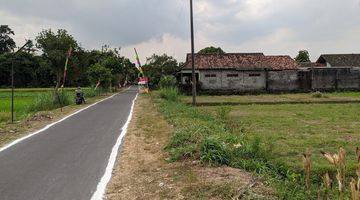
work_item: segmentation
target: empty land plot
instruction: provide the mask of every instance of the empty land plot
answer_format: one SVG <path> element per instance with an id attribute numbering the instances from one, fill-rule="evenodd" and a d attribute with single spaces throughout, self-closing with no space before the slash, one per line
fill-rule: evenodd
<path id="1" fill-rule="evenodd" d="M 314 170 L 318 172 L 322 172 L 332 168 L 320 154 L 321 150 L 332 152 L 337 152 L 340 147 L 345 148 L 347 152 L 348 172 L 355 171 L 356 163 L 355 149 L 360 145 L 360 104 L 356 103 L 342 104 L 292 104 L 264 105 L 256 104 L 248 105 L 225 106 L 230 110 L 229 117 L 233 123 L 245 130 L 244 133 L 246 138 L 260 138 L 264 146 L 272 148 L 271 156 L 274 161 L 283 163 L 296 169 L 302 169 L 302 163 L 301 155 L 309 148 L 313 153 Z M 285 99 L 293 99 L 295 101 L 312 98 L 304 94 L 289 94 L 285 95 L 263 95 L 266 99 L 271 97 L 273 101 Z M 224 96 L 222 97 L 215 97 L 217 101 L 227 101 L 236 99 L 251 102 L 255 99 L 261 99 L 260 96 Z M 359 98 L 359 93 L 333 93 L 327 95 L 331 98 L 347 99 L 348 98 Z M 216 113 L 221 106 L 205 106 L 200 109 Z M 214 101 L 213 97 L 202 96 L 198 99 L 205 100 Z M 239 134 L 242 134 L 239 130 Z"/>

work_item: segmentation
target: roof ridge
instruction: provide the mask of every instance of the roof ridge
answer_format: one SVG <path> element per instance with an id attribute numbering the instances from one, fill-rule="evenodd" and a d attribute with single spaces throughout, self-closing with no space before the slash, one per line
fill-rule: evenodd
<path id="1" fill-rule="evenodd" d="M 198 69 L 221 69 L 248 68 L 252 68 L 256 69 L 259 68 L 268 67 L 275 70 L 290 69 L 297 69 L 298 65 L 292 57 L 288 55 L 273 55 L 267 56 L 262 53 L 253 54 L 249 53 L 229 53 L 225 54 L 196 54 L 195 59 L 195 67 Z M 191 54 L 188 54 L 186 63 L 185 64 L 186 68 L 191 69 L 191 60 L 190 58 Z"/>
<path id="2" fill-rule="evenodd" d="M 290 57 L 291 59 L 291 56 L 289 55 L 265 55 L 265 57 Z"/>
<path id="3" fill-rule="evenodd" d="M 195 53 L 195 55 L 265 55 L 264 53 L 258 52 L 252 52 L 248 53 Z M 191 53 L 187 53 L 187 55 L 191 55 Z"/>
<path id="4" fill-rule="evenodd" d="M 360 55 L 360 53 L 338 53 L 334 54 L 321 54 L 321 56 L 334 55 Z"/>

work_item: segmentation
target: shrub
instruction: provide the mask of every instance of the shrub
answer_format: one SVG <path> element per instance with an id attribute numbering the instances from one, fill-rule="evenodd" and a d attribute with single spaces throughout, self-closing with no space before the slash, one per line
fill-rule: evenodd
<path id="1" fill-rule="evenodd" d="M 62 90 L 57 93 L 52 93 L 54 97 L 54 104 L 55 108 L 62 107 L 60 106 L 65 106 L 69 105 L 73 103 L 74 97 L 73 93 L 67 92 L 63 90 Z"/>
<path id="2" fill-rule="evenodd" d="M 173 88 L 177 86 L 177 81 L 175 77 L 173 76 L 164 76 L 160 78 L 159 84 L 160 88 Z"/>
<path id="3" fill-rule="evenodd" d="M 266 148 L 262 144 L 260 138 L 248 138 L 237 128 L 226 128 L 228 121 L 222 118 L 232 119 L 229 115 L 229 108 L 223 107 L 216 110 L 214 114 L 177 102 L 162 100 L 160 103 L 159 108 L 164 114 L 167 119 L 175 128 L 175 132 L 166 148 L 170 155 L 170 161 L 175 161 L 185 159 L 195 159 L 207 164 L 214 165 L 227 165 L 231 167 L 240 168 L 258 173 L 265 178 L 267 182 L 274 184 L 278 193 L 279 199 L 310 199 L 306 193 L 306 189 L 301 182 L 302 180 L 301 173 L 291 169 L 282 163 L 271 162 L 271 148 Z M 164 99 L 168 98 L 166 92 L 160 95 Z"/>
<path id="4" fill-rule="evenodd" d="M 89 98 L 97 96 L 99 96 L 100 92 L 99 89 L 95 90 L 95 88 L 91 88 L 89 89 L 85 89 L 84 92 L 84 96 L 85 98 Z"/>
<path id="5" fill-rule="evenodd" d="M 171 87 L 167 87 L 169 88 L 161 88 L 159 92 L 159 94 L 160 98 L 170 101 L 177 101 L 179 97 L 179 92 L 177 88 Z"/>
<path id="6" fill-rule="evenodd" d="M 55 92 L 51 92 L 41 93 L 37 95 L 35 99 L 27 108 L 29 112 L 34 112 L 41 111 L 50 110 L 58 108 L 62 106 L 66 106 L 71 104 L 73 99 L 69 92 L 64 91 L 60 91 L 56 94 Z"/>
<path id="7" fill-rule="evenodd" d="M 201 145 L 200 151 L 201 155 L 201 161 L 204 162 L 211 164 L 212 163 L 223 165 L 228 165 L 230 162 L 231 156 L 225 144 L 220 142 L 218 139 L 210 138 L 206 138 Z"/>
<path id="8" fill-rule="evenodd" d="M 322 92 L 318 91 L 317 91 L 311 95 L 313 96 L 311 97 L 316 98 L 326 98 L 326 97 Z"/>
<path id="9" fill-rule="evenodd" d="M 220 120 L 224 122 L 229 120 L 229 114 L 231 110 L 231 108 L 226 106 L 221 106 L 216 110 L 217 112 L 217 116 Z"/>
<path id="10" fill-rule="evenodd" d="M 12 119 L 11 118 L 10 112 L 6 112 L 0 111 L 0 122 L 10 120 L 8 119 Z"/>

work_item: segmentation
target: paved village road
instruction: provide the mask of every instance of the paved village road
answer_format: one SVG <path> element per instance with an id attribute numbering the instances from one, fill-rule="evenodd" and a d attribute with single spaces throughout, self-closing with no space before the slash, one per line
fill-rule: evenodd
<path id="1" fill-rule="evenodd" d="M 0 152 L 0 200 L 86 200 L 90 199 L 105 171 L 112 149 L 120 135 L 122 128 L 126 122 L 131 109 L 132 103 L 138 92 L 137 87 L 133 86 L 128 90 L 113 97 L 97 104 L 79 113 L 70 117 L 46 130 Z"/>

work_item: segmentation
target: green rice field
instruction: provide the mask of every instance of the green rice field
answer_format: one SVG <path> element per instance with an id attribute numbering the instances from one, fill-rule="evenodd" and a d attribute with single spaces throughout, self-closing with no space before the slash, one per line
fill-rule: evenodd
<path id="1" fill-rule="evenodd" d="M 16 121 L 20 120 L 32 113 L 30 110 L 30 106 L 34 104 L 36 100 L 45 96 L 50 96 L 54 89 L 50 88 L 41 88 L 39 89 L 16 89 L 14 95 L 14 117 Z M 11 90 L 7 89 L 0 89 L 0 122 L 6 122 L 11 120 Z M 70 102 L 74 102 L 72 98 L 74 94 L 75 88 L 68 88 L 64 90 L 66 92 Z M 96 95 L 91 89 L 87 88 L 83 90 L 85 91 L 85 96 L 91 97 Z M 37 111 L 42 111 L 41 109 Z"/>

